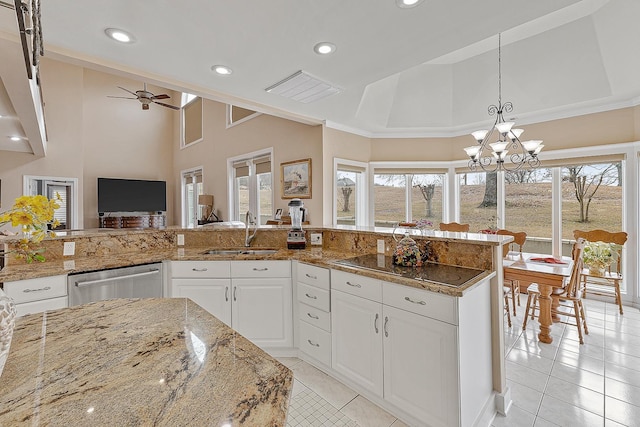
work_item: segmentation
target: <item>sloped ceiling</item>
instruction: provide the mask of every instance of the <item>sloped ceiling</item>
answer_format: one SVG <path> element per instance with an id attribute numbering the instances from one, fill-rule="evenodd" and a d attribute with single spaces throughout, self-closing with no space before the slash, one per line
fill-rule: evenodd
<path id="1" fill-rule="evenodd" d="M 635 54 L 640 43 L 640 0 L 425 0 L 415 8 L 400 9 L 394 0 L 273 0 L 266 2 L 212 0 L 137 2 L 126 0 L 43 1 L 43 24 L 46 55 L 143 80 L 174 90 L 182 90 L 256 110 L 311 123 L 327 122 L 331 126 L 370 136 L 454 136 L 488 125 L 487 106 L 498 101 L 497 33 L 502 33 L 502 100 L 514 103 L 513 117 L 523 124 L 634 105 L 640 102 L 640 55 Z M 305 105 L 267 92 L 264 89 L 300 69 L 342 88 L 342 93 Z M 111 26 L 132 32 L 137 40 L 132 45 L 119 44 L 105 37 L 104 30 Z M 337 46 L 336 52 L 325 57 L 315 54 L 312 47 L 319 41 L 330 41 Z M 224 64 L 234 69 L 230 76 L 218 76 L 211 71 L 211 65 Z"/>

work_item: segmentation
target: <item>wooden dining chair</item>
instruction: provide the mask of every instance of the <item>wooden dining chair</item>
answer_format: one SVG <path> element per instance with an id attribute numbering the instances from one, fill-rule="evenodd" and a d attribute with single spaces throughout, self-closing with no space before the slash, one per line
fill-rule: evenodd
<path id="1" fill-rule="evenodd" d="M 501 229 L 496 232 L 497 235 L 503 235 L 512 236 L 514 240 L 503 245 L 503 256 L 507 256 L 512 247 L 517 247 L 517 251 L 522 255 L 522 249 L 526 241 L 527 236 L 526 232 L 514 232 L 507 230 Z M 513 310 L 513 315 L 516 316 L 516 301 L 518 306 L 520 306 L 520 284 L 518 280 L 512 280 L 506 279 L 504 282 L 504 291 L 509 290 L 508 294 L 512 302 Z"/>
<path id="2" fill-rule="evenodd" d="M 583 294 L 583 289 L 580 285 L 581 272 L 583 268 L 582 253 L 586 243 L 585 239 L 579 238 L 574 245 L 573 251 L 575 257 L 570 278 L 562 293 L 558 295 L 553 295 L 552 298 L 557 298 L 558 304 L 556 308 L 552 308 L 552 314 L 560 316 L 559 322 L 572 325 L 577 327 L 580 344 L 584 344 L 583 333 L 588 334 L 588 330 L 582 298 Z M 540 295 L 539 287 L 537 283 L 531 283 L 527 289 L 528 296 L 523 323 L 523 330 L 525 330 L 528 318 L 534 319 L 536 310 L 539 311 L 538 302 Z M 564 320 L 565 317 L 575 319 L 575 324 Z"/>
<path id="3" fill-rule="evenodd" d="M 452 222 L 450 223 L 440 223 L 438 228 L 442 231 L 461 232 L 468 232 L 470 228 L 470 224 L 461 224 L 456 222 Z"/>
<path id="4" fill-rule="evenodd" d="M 588 268 L 583 268 L 580 281 L 583 288 L 584 295 L 587 295 L 587 284 L 596 285 L 589 290 L 590 294 L 613 297 L 619 308 L 620 314 L 623 314 L 623 308 L 621 300 L 620 283 L 622 280 L 622 250 L 628 236 L 626 232 L 610 232 L 599 229 L 590 231 L 574 230 L 574 239 L 582 238 L 589 242 L 600 242 L 612 244 L 614 262 L 608 266 L 603 276 L 597 276 L 590 273 Z M 613 291 L 607 290 L 613 287 Z"/>

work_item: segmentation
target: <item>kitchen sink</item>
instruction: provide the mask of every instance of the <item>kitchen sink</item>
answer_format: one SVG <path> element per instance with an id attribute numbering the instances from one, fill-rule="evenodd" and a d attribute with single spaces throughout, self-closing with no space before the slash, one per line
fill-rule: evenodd
<path id="1" fill-rule="evenodd" d="M 273 249 L 214 249 L 212 250 L 208 250 L 202 253 L 204 254 L 213 255 L 269 255 L 274 254 L 279 250 Z"/>

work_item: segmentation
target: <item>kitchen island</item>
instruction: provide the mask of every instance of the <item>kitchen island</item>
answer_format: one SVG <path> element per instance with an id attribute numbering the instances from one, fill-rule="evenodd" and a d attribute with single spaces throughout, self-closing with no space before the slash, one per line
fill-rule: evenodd
<path id="1" fill-rule="evenodd" d="M 291 371 L 193 302 L 183 298 L 165 299 L 123 299 L 103 301 L 19 318 L 16 322 L 11 349 L 0 383 L 0 425 L 141 425 L 284 426 L 293 378 Z"/>

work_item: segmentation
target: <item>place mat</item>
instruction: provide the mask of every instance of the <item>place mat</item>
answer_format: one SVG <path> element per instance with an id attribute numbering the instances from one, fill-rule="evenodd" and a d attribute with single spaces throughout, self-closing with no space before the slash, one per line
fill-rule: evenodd
<path id="1" fill-rule="evenodd" d="M 533 257 L 529 259 L 529 261 L 545 263 L 550 264 L 566 264 L 568 263 L 561 260 L 550 257 Z"/>

